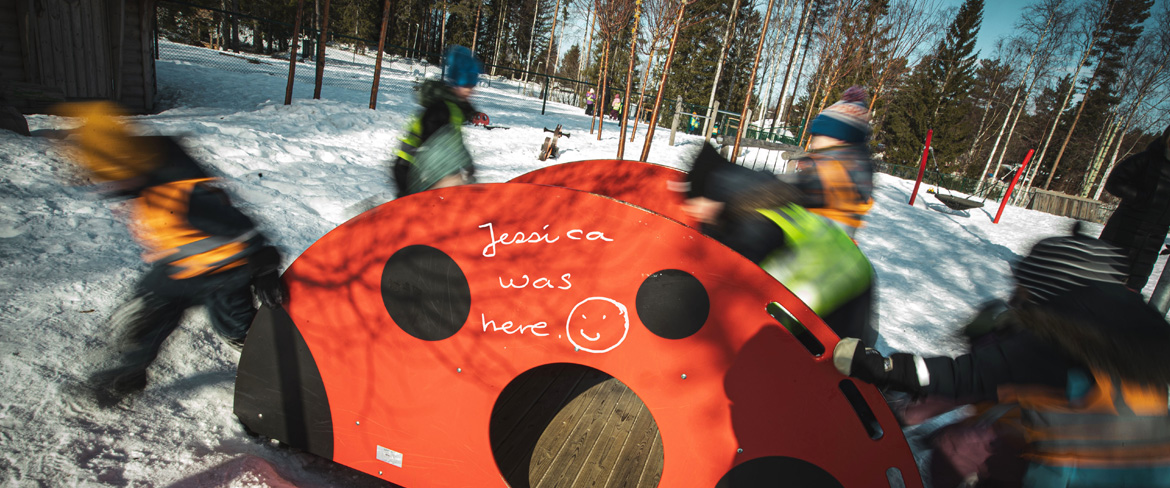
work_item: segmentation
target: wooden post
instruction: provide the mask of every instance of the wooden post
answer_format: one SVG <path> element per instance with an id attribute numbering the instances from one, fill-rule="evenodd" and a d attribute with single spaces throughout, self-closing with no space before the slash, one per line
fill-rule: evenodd
<path id="1" fill-rule="evenodd" d="M 290 48 L 290 59 L 288 79 L 286 89 L 285 105 L 291 105 L 292 93 L 294 82 L 295 69 L 299 44 L 300 27 L 302 20 L 304 0 L 298 0 L 296 19 L 295 23 L 293 27 L 292 40 Z"/>
<path id="2" fill-rule="evenodd" d="M 330 0 L 325 0 L 322 16 L 322 23 L 319 41 L 317 47 L 317 61 L 314 94 L 313 99 L 320 99 L 323 79 L 323 74 L 325 63 L 326 42 L 328 29 L 330 4 Z"/>
<path id="3" fill-rule="evenodd" d="M 674 115 L 672 121 L 671 131 L 668 143 L 670 146 L 674 146 L 675 136 L 679 124 L 680 118 L 680 113 L 682 110 L 682 98 L 680 94 L 677 99 L 676 107 Z"/>
<path id="4" fill-rule="evenodd" d="M 1005 207 L 1010 197 L 1015 186 L 1020 178 L 1021 174 L 1026 167 L 1034 153 L 1034 149 L 1030 149 L 1025 157 L 1021 166 L 1017 171 L 1005 194 L 1001 200 L 1001 203 L 994 219 L 993 218 L 993 223 L 998 223 Z"/>
<path id="5" fill-rule="evenodd" d="M 928 157 L 933 130 L 929 130 L 925 141 L 925 145 L 920 163 L 920 167 L 915 184 L 910 196 L 909 205 L 913 206 L 917 195 L 917 193 L 924 175 L 924 172 Z M 809 103 L 811 104 L 811 99 Z"/>
<path id="6" fill-rule="evenodd" d="M 369 109 L 376 109 L 376 104 L 381 70 L 382 66 L 384 43 L 386 35 L 389 13 L 389 0 L 384 0 L 383 14 L 377 54 L 369 105 Z"/>

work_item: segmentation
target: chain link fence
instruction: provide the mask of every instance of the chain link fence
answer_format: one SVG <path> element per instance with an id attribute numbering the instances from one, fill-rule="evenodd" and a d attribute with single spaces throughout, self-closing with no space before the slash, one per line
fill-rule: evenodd
<path id="1" fill-rule="evenodd" d="M 294 13 L 290 19 L 272 19 L 176 0 L 160 0 L 156 7 L 156 58 L 200 65 L 230 72 L 245 73 L 263 72 L 275 77 L 289 77 L 290 57 L 295 50 L 296 60 L 293 76 L 295 86 L 315 86 L 321 34 L 305 14 L 298 29 Z M 330 69 L 322 72 L 322 91 L 338 88 L 369 93 L 372 89 L 377 62 L 378 40 L 345 35 L 331 29 L 326 37 L 327 51 L 325 63 Z M 487 63 L 480 81 L 483 86 L 515 90 L 520 95 L 584 108 L 586 92 L 599 89 L 595 83 Z M 378 87 L 415 88 L 425 79 L 442 77 L 441 53 L 384 43 Z M 660 127 L 671 128 L 676 114 L 679 118 L 677 130 L 700 136 L 712 110 L 707 106 L 662 99 L 657 122 Z M 657 95 L 655 90 L 632 91 L 628 100 L 623 100 L 629 120 L 648 124 Z M 713 135 L 734 135 L 741 114 L 720 110 L 714 116 Z M 747 138 L 795 144 L 783 131 L 771 132 L 752 126 L 744 133 Z M 605 94 L 598 93 L 596 109 L 609 116 L 614 92 L 625 97 L 625 87 L 610 86 Z"/>

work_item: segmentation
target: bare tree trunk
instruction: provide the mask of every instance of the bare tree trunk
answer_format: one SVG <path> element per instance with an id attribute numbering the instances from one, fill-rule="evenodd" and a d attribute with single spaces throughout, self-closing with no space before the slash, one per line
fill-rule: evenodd
<path id="1" fill-rule="evenodd" d="M 1016 106 L 1022 86 L 1018 86 L 1014 96 L 999 132 L 991 150 L 987 161 L 984 168 L 980 174 L 979 182 L 974 193 L 979 194 L 986 180 L 986 176 L 991 168 L 991 163 L 994 159 L 1000 143 L 1012 114 Z M 998 172 L 999 168 L 997 165 L 995 176 L 998 178 Z"/>
<path id="2" fill-rule="evenodd" d="M 1095 42 L 1096 38 L 1095 35 L 1085 50 L 1075 69 L 1071 79 L 1070 86 L 1064 98 L 1060 107 L 1056 112 L 1051 126 L 1043 144 L 1039 155 L 1036 159 L 1032 166 L 1031 175 L 1026 181 L 1025 188 L 1030 188 L 1033 184 L 1034 177 L 1038 172 L 1043 163 L 1045 155 L 1060 119 L 1074 93 L 1079 73 L 1091 51 L 1092 46 Z"/>
<path id="3" fill-rule="evenodd" d="M 535 26 L 539 11 L 539 0 L 534 0 L 535 7 L 534 11 L 534 15 L 530 32 L 530 44 L 528 50 L 525 72 L 523 79 L 524 83 L 527 83 L 529 79 L 529 73 L 531 69 L 532 51 L 535 38 Z"/>
<path id="4" fill-rule="evenodd" d="M 647 86 L 649 74 L 654 64 L 654 60 L 656 51 L 656 45 L 652 45 L 648 57 L 648 63 L 644 73 L 643 79 L 640 86 L 641 87 L 638 98 L 638 110 L 635 114 L 634 124 L 633 124 L 630 137 L 630 143 L 634 142 L 637 128 L 640 118 L 640 114 L 644 96 Z"/>
<path id="5" fill-rule="evenodd" d="M 982 116 L 974 139 L 969 149 L 967 158 L 973 157 L 986 131 L 986 121 L 999 89 L 1003 86 L 1001 82 L 1000 84 L 996 84 L 988 99 L 987 105 Z"/>
<path id="6" fill-rule="evenodd" d="M 785 120 L 792 107 L 792 103 L 800 87 L 800 83 L 803 76 L 803 67 L 807 58 L 811 42 L 813 27 L 809 25 L 805 35 L 806 37 L 801 55 L 801 59 L 799 67 L 796 72 L 796 78 L 794 81 L 792 92 L 788 99 L 788 101 L 785 105 L 782 112 L 781 118 Z M 803 127 L 801 136 L 803 138 Z"/>
<path id="7" fill-rule="evenodd" d="M 599 100 L 602 105 L 598 106 L 595 103 L 595 112 L 598 116 L 597 135 L 597 141 L 601 140 L 604 118 L 603 114 L 606 101 L 607 72 L 609 53 L 609 48 L 610 44 L 609 39 L 606 39 L 603 46 L 603 53 L 600 76 L 601 76 Z"/>
<path id="8" fill-rule="evenodd" d="M 449 6 L 447 2 L 443 2 L 442 17 L 440 25 L 440 43 L 439 50 L 442 51 L 446 46 L 445 39 L 446 25 L 448 16 L 448 10 Z"/>
<path id="9" fill-rule="evenodd" d="M 577 79 L 581 78 L 582 66 L 587 70 L 592 55 L 591 48 L 593 25 L 596 16 L 593 9 L 593 3 L 591 2 L 588 16 L 589 18 L 588 23 L 588 28 L 586 34 L 586 50 L 582 62 L 578 64 L 578 72 Z M 596 102 L 595 104 L 595 111 L 596 109 Z"/>
<path id="10" fill-rule="evenodd" d="M 758 43 L 754 61 L 746 91 L 747 92 L 741 113 L 739 128 L 737 131 L 733 150 L 730 156 L 730 160 L 733 164 L 737 158 L 743 134 L 749 126 L 748 113 L 752 96 L 752 90 L 756 78 L 759 61 L 763 46 L 767 36 L 767 31 L 774 2 L 774 0 L 769 0 L 766 10 L 761 31 L 761 37 Z"/>
<path id="11" fill-rule="evenodd" d="M 477 3 L 476 18 L 474 26 L 473 37 L 473 41 L 471 46 L 471 50 L 474 54 L 476 52 L 478 36 L 478 32 L 480 23 L 480 17 L 482 6 L 482 0 Z"/>
<path id="12" fill-rule="evenodd" d="M 640 156 L 640 161 L 647 161 L 655 130 L 657 126 L 658 117 L 665 85 L 673 58 L 683 15 L 685 11 L 686 1 L 684 0 L 680 2 L 678 14 L 675 21 L 675 26 L 660 80 L 657 93 L 644 144 L 643 150 Z"/>
<path id="13" fill-rule="evenodd" d="M 1086 197 L 1091 190 L 1099 172 L 1101 164 L 1112 145 L 1122 125 L 1122 119 L 1118 116 L 1114 114 L 1106 124 L 1107 130 L 1099 135 L 1096 149 L 1085 176 L 1078 194 L 1082 197 Z"/>
<path id="14" fill-rule="evenodd" d="M 629 65 L 627 70 L 626 85 L 622 106 L 617 154 L 616 159 L 622 159 L 624 154 L 625 139 L 630 103 L 630 94 L 634 80 L 632 79 L 633 71 L 637 58 L 636 51 L 641 9 L 641 0 L 636 0 L 636 5 L 633 17 L 633 23 Z"/>
<path id="15" fill-rule="evenodd" d="M 1090 83 L 1081 101 L 1072 123 L 1057 155 L 1052 168 L 1045 182 L 1044 189 L 1048 190 L 1052 180 L 1058 168 L 1064 152 L 1078 122 L 1083 109 L 1087 102 L 1094 86 Z M 1082 58 L 1081 63 L 1078 63 L 1077 70 L 1078 73 L 1085 60 L 1092 53 L 1092 47 L 1100 34 L 1102 25 L 1111 14 L 1114 2 L 1110 0 L 1107 7 L 1092 27 L 1089 43 L 1084 52 Z M 1077 80 L 1075 75 L 1070 86 L 1075 87 Z M 1062 112 L 1057 112 L 1056 118 L 1058 121 Z M 1055 129 L 1056 121 L 1054 121 L 1053 129 Z M 1090 78 L 1091 81 L 1095 73 Z M 1070 87 L 1070 95 L 1072 90 Z"/>
<path id="16" fill-rule="evenodd" d="M 1066 136 L 1058 152 L 1051 171 L 1047 178 L 1044 186 L 1044 190 L 1048 190 L 1051 182 L 1061 161 L 1063 154 L 1066 149 L 1084 108 L 1088 101 L 1092 91 L 1093 86 L 1090 86 L 1083 97 Z"/>
<path id="17" fill-rule="evenodd" d="M 499 59 L 500 45 L 500 41 L 502 37 L 504 17 L 505 17 L 507 4 L 506 0 L 502 5 L 498 14 L 498 24 L 495 37 L 495 43 L 493 59 L 493 65 L 491 75 L 495 77 L 496 69 L 500 64 Z"/>
<path id="18" fill-rule="evenodd" d="M 316 75 L 314 93 L 313 99 L 320 99 L 325 64 L 326 44 L 329 19 L 329 12 L 330 0 L 325 0 L 324 11 L 317 50 L 317 58 Z"/>
<path id="19" fill-rule="evenodd" d="M 1127 120 L 1127 127 L 1123 130 L 1116 146 L 1115 147 L 1108 166 L 1100 183 L 1098 186 L 1093 198 L 1099 200 L 1104 189 L 1104 185 L 1107 180 L 1108 176 L 1112 171 L 1118 161 L 1120 154 L 1120 150 L 1124 142 L 1124 133 L 1129 129 Z M 1135 139 L 1131 145 L 1131 151 L 1136 143 L 1141 139 Z M 1126 155 L 1128 156 L 1129 152 L 1128 149 Z"/>
<path id="20" fill-rule="evenodd" d="M 798 144 L 803 147 L 804 145 L 804 138 L 807 133 L 807 128 L 812 116 L 814 100 L 820 95 L 820 84 L 818 79 L 814 78 L 812 85 L 815 90 L 810 95 L 808 102 L 808 107 L 806 107 L 806 115 L 803 122 L 800 136 L 798 140 Z"/>
<path id="21" fill-rule="evenodd" d="M 800 39 L 804 29 L 811 0 L 805 0 L 802 10 L 800 22 L 796 33 L 793 40 L 794 43 L 791 49 L 785 73 L 780 91 L 780 97 L 777 102 L 774 119 L 770 131 L 774 131 L 776 126 L 776 122 L 782 118 L 785 102 L 789 101 L 786 96 L 787 86 L 796 56 L 796 52 L 800 44 Z"/>
<path id="22" fill-rule="evenodd" d="M 557 0 L 554 9 L 554 21 L 550 35 L 549 44 L 546 55 L 545 71 L 546 75 L 556 70 L 554 66 L 550 68 L 550 59 L 552 56 L 555 35 L 558 23 L 557 22 L 559 18 L 559 10 L 560 0 Z"/>
<path id="23" fill-rule="evenodd" d="M 755 113 L 759 113 L 759 120 L 762 129 L 763 123 L 767 116 L 765 105 L 771 100 L 772 93 L 775 89 L 775 82 L 778 75 L 778 61 L 779 55 L 783 52 L 789 37 L 792 33 L 791 29 L 785 28 L 783 41 L 774 45 L 770 52 L 770 60 L 764 73 L 770 72 L 770 77 L 767 94 L 758 102 L 759 104 Z M 775 124 L 775 117 L 778 111 L 779 99 L 777 101 L 777 112 L 774 112 L 771 127 L 768 132 L 770 133 Z M 788 4 L 788 0 L 785 0 L 784 5 L 779 9 L 784 10 Z M 791 20 L 790 16 L 787 20 Z"/>
<path id="24" fill-rule="evenodd" d="M 714 105 L 717 89 L 721 75 L 723 65 L 729 49 L 731 37 L 733 31 L 734 23 L 738 13 L 740 0 L 734 0 L 732 13 L 729 18 L 723 41 L 720 57 L 717 63 L 708 104 L 709 107 Z M 710 128 L 718 114 L 712 114 L 712 116 L 707 122 L 707 133 L 710 133 Z"/>

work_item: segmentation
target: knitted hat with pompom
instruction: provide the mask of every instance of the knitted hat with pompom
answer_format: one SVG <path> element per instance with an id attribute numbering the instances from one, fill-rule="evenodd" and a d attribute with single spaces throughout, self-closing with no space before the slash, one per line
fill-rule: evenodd
<path id="1" fill-rule="evenodd" d="M 863 143 L 869 138 L 871 131 L 869 111 L 866 102 L 868 95 L 864 88 L 857 86 L 852 86 L 843 93 L 841 99 L 817 115 L 810 125 L 809 132 L 814 135 L 823 135 L 851 143 Z"/>

